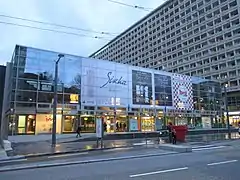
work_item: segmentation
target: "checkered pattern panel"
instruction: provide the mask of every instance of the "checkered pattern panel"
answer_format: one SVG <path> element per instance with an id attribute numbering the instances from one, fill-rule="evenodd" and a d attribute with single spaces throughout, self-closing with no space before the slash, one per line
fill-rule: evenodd
<path id="1" fill-rule="evenodd" d="M 172 78 L 173 104 L 176 109 L 183 110 L 192 110 L 194 109 L 193 104 L 193 98 L 192 85 L 191 78 L 192 77 L 179 74 L 173 74 Z M 186 93 L 184 98 L 185 99 L 181 98 L 181 94 L 180 89 L 183 89 L 183 93 Z"/>

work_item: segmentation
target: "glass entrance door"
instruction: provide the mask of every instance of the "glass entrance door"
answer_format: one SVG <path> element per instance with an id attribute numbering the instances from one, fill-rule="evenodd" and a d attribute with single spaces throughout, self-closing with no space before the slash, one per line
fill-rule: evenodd
<path id="1" fill-rule="evenodd" d="M 141 127 L 142 131 L 149 131 L 147 132 L 151 131 L 155 131 L 155 121 L 153 117 L 141 117 L 141 124 L 142 122 Z"/>

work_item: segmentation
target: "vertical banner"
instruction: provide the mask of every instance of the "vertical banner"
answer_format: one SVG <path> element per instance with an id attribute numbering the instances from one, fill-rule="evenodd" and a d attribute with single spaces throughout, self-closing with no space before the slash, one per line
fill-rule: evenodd
<path id="1" fill-rule="evenodd" d="M 129 130 L 132 131 L 138 131 L 138 123 L 137 119 L 129 119 Z"/>
<path id="2" fill-rule="evenodd" d="M 162 120 L 157 118 L 155 122 L 156 131 L 162 130 Z"/>
<path id="3" fill-rule="evenodd" d="M 97 118 L 96 121 L 96 137 L 101 138 L 102 138 L 102 132 L 103 130 L 102 123 L 103 125 L 102 120 L 101 118 Z"/>
<path id="4" fill-rule="evenodd" d="M 144 105 L 151 105 L 152 101 L 152 74 L 148 72 L 133 70 L 132 71 L 132 98 L 133 104 Z"/>
<path id="5" fill-rule="evenodd" d="M 173 74 L 172 79 L 172 83 L 173 99 L 173 103 L 175 108 L 179 110 L 193 110 L 193 100 L 192 81 L 190 76 L 189 76 L 178 74 Z"/>
<path id="6" fill-rule="evenodd" d="M 172 93 L 171 80 L 171 76 L 164 75 L 158 74 L 154 74 L 155 96 L 155 101 L 157 106 L 171 106 L 173 105 L 172 100 Z"/>

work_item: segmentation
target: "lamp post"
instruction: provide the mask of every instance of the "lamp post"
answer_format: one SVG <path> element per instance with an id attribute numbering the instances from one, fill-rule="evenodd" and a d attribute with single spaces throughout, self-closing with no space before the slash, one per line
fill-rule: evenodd
<path id="1" fill-rule="evenodd" d="M 166 120 L 166 101 L 168 100 L 168 96 L 164 95 L 164 127 L 168 126 L 167 125 Z"/>
<path id="2" fill-rule="evenodd" d="M 55 70 L 54 85 L 54 95 L 53 110 L 53 116 L 52 131 L 52 147 L 55 147 L 56 145 L 56 122 L 57 106 L 57 92 L 58 76 L 58 64 L 61 58 L 65 57 L 64 56 L 63 54 L 59 54 L 58 57 L 58 58 L 55 62 Z"/>
<path id="3" fill-rule="evenodd" d="M 231 132 L 229 118 L 228 102 L 227 95 L 227 84 L 225 84 L 224 87 L 224 94 L 225 104 L 225 108 L 227 120 L 228 135 L 228 138 L 231 139 Z"/>
<path id="4" fill-rule="evenodd" d="M 228 137 L 230 140 L 231 138 L 231 130 L 230 126 L 229 113 L 228 102 L 227 95 L 227 91 L 228 81 L 234 80 L 236 79 L 235 77 L 231 78 L 229 78 L 226 76 L 225 77 L 226 80 L 227 78 L 229 79 L 224 81 L 224 82 L 221 83 L 224 84 L 224 99 L 226 115 L 227 121 Z"/>

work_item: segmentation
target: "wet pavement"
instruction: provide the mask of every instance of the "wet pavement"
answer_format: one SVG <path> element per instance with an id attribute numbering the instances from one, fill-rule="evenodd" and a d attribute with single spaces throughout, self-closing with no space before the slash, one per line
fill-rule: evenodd
<path id="1" fill-rule="evenodd" d="M 62 143 L 58 143 L 54 149 L 49 142 L 42 142 L 22 143 L 14 143 L 12 144 L 13 152 L 9 155 L 13 156 L 14 155 L 19 155 L 48 154 L 54 154 L 67 153 L 83 151 L 90 151 L 95 149 L 99 149 L 101 148 L 100 143 L 100 141 L 98 146 L 96 141 L 91 141 L 87 142 L 82 142 Z M 103 141 L 103 148 L 113 148 L 135 146 L 139 146 L 148 144 L 154 144 L 158 143 L 156 138 L 154 139 L 150 139 L 146 141 L 145 139 L 141 139 L 121 140 L 109 140 Z"/>
<path id="2" fill-rule="evenodd" d="M 50 141 L 43 141 L 41 142 L 32 142 L 16 143 L 12 143 L 13 152 L 12 152 L 8 154 L 9 156 L 20 155 L 46 155 L 66 153 L 70 153 L 95 150 L 100 148 L 100 146 L 98 146 L 96 141 L 91 141 L 81 142 L 81 141 L 65 143 L 58 143 L 55 148 L 52 147 Z M 103 143 L 103 148 L 115 148 L 120 147 L 139 146 L 143 146 L 147 144 L 150 145 L 158 144 L 158 138 L 150 138 L 146 139 L 137 139 L 115 140 L 104 140 Z M 228 139 L 228 134 L 226 133 L 223 133 L 219 134 L 209 134 L 195 135 L 187 136 L 186 138 L 186 142 L 189 143 L 196 144 L 206 143 L 214 141 L 220 141 Z M 232 133 L 232 139 L 239 138 L 239 135 L 236 133 Z M 167 136 L 166 138 L 162 138 L 160 139 L 160 143 L 165 143 L 167 139 Z"/>

